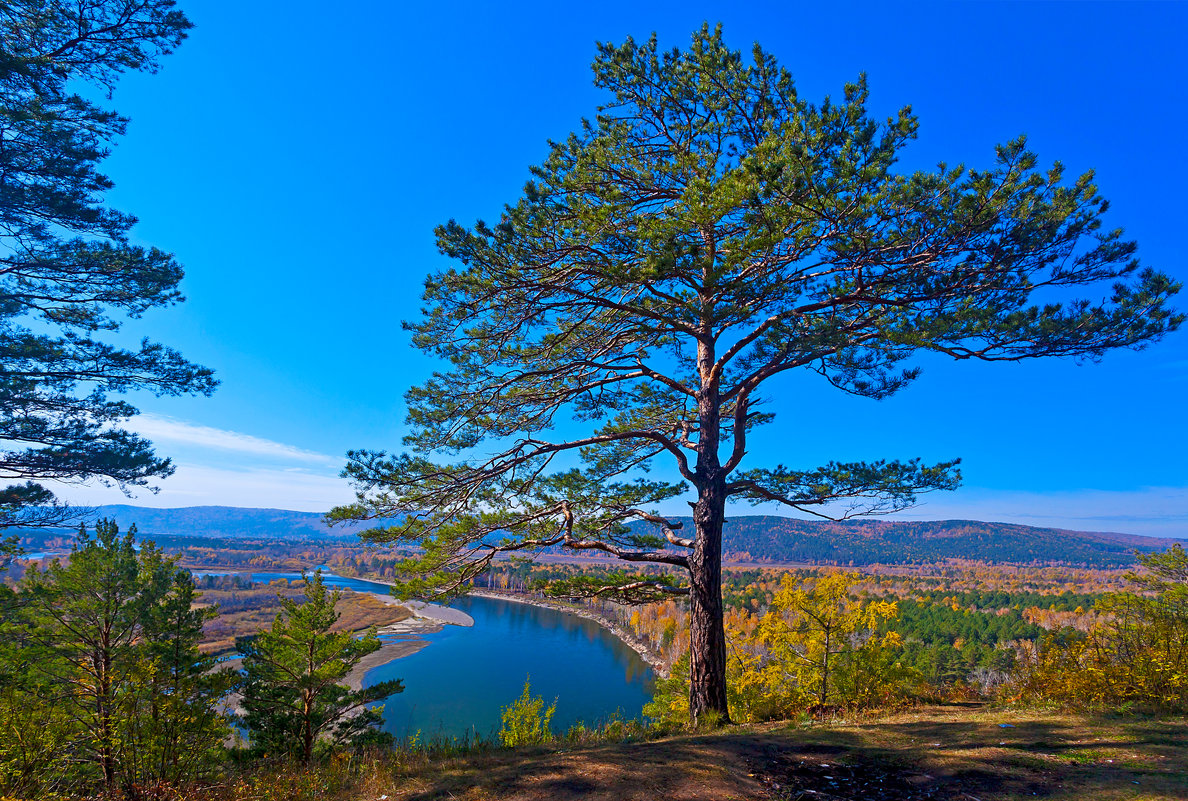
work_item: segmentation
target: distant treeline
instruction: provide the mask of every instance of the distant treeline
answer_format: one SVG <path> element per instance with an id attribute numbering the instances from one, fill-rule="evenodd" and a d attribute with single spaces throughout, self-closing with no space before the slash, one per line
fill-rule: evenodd
<path id="1" fill-rule="evenodd" d="M 1107 533 L 1082 532 L 978 521 L 893 521 L 871 520 L 836 522 L 799 520 L 773 516 L 740 516 L 728 518 L 724 530 L 724 551 L 729 562 L 811 563 L 850 566 L 877 564 L 916 564 L 961 559 L 1001 563 L 1081 565 L 1101 568 L 1130 566 L 1135 562 L 1134 551 L 1151 553 L 1169 548 L 1176 540 Z"/>
<path id="2" fill-rule="evenodd" d="M 828 564 L 846 566 L 936 563 L 954 558 L 995 563 L 1071 565 L 1101 568 L 1133 566 L 1135 551 L 1148 553 L 1166 550 L 1179 540 L 1112 533 L 1085 532 L 978 521 L 807 521 L 775 516 L 744 515 L 729 518 L 724 528 L 724 552 L 728 562 Z M 288 567 L 283 557 L 317 550 L 348 563 L 358 560 L 355 570 L 381 575 L 392 560 L 390 552 L 364 548 L 355 536 L 357 529 L 326 528 L 320 515 L 286 510 L 214 507 L 156 509 L 128 506 L 106 506 L 95 510 L 125 526 L 136 524 L 139 531 L 186 561 L 200 555 L 187 549 L 212 549 L 224 554 L 255 551 L 255 567 Z M 74 531 L 19 531 L 25 550 L 44 550 L 69 544 Z M 690 528 L 689 518 L 676 518 Z M 236 559 L 246 565 L 250 558 Z"/>

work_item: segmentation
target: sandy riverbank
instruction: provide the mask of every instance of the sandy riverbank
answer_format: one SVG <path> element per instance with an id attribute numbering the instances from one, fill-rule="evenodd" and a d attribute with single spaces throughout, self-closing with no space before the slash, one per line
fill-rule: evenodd
<path id="1" fill-rule="evenodd" d="M 399 634 L 388 632 L 380 632 L 384 642 L 378 650 L 363 657 L 347 675 L 343 680 L 344 684 L 353 690 L 361 689 L 365 675 L 372 669 L 417 652 L 429 644 L 427 640 L 417 635 L 439 632 L 443 626 L 439 624 L 418 628 L 415 634 Z"/>
<path id="2" fill-rule="evenodd" d="M 668 677 L 668 666 L 664 663 L 640 640 L 617 623 L 588 609 L 570 606 L 544 599 L 484 589 L 473 589 L 467 594 L 471 595 L 546 608 L 584 618 L 596 623 L 637 653 L 641 658 L 646 663 L 662 677 Z"/>
<path id="3" fill-rule="evenodd" d="M 383 600 L 401 605 L 411 610 L 417 618 L 436 621 L 443 624 L 471 627 L 475 624 L 472 617 L 460 610 L 420 601 L 399 601 L 390 597 Z"/>
<path id="4" fill-rule="evenodd" d="M 474 620 L 467 614 L 458 610 L 418 601 L 400 601 L 394 597 L 372 594 L 378 599 L 387 604 L 403 606 L 413 612 L 413 617 L 379 629 L 378 633 L 383 641 L 381 648 L 361 659 L 345 678 L 344 683 L 353 690 L 361 689 L 366 673 L 376 667 L 417 652 L 430 643 L 419 635 L 441 632 L 443 625 L 474 626 Z"/>

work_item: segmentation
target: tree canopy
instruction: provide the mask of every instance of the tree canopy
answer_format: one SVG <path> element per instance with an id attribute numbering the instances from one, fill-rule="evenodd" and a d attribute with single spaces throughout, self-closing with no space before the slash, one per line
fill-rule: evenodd
<path id="1" fill-rule="evenodd" d="M 172 464 L 154 453 L 150 442 L 118 426 L 137 410 L 114 396 L 139 388 L 161 394 L 210 393 L 217 384 L 210 370 L 188 362 L 175 350 L 147 339 L 132 349 L 112 343 L 110 336 L 121 328 L 121 317 L 138 317 L 148 310 L 180 302 L 181 267 L 170 253 L 131 244 L 127 235 L 137 218 L 104 206 L 101 195 L 114 184 L 98 170 L 111 142 L 123 133 L 128 120 L 78 93 L 85 83 L 110 92 L 121 72 L 157 70 L 159 59 L 182 42 L 191 24 L 171 0 L 85 0 L 77 3 L 12 2 L 0 4 L 0 236 L 0 440 L 0 479 L 15 482 L 0 490 L 0 525 L 41 525 L 60 517 L 52 493 L 37 481 L 101 479 L 124 487 L 171 474 Z"/>
<path id="2" fill-rule="evenodd" d="M 92 535 L 80 527 L 76 544 L 65 561 L 54 559 L 44 570 L 30 569 L 15 593 L 0 593 L 0 671 L 5 691 L 0 700 L 0 725 L 5 745 L 0 751 L 0 785 L 42 798 L 70 787 L 101 785 L 109 793 L 152 782 L 190 780 L 206 772 L 229 729 L 216 705 L 234 682 L 234 673 L 216 670 L 216 659 L 198 651 L 204 623 L 214 615 L 213 608 L 192 608 L 197 597 L 190 571 L 180 568 L 150 541 L 137 542 L 135 525 L 122 535 L 114 521 L 99 520 Z"/>
<path id="3" fill-rule="evenodd" d="M 333 511 L 332 519 L 374 519 L 373 541 L 414 544 L 423 549 L 404 563 L 407 594 L 444 595 L 460 592 L 502 552 L 555 546 L 687 569 L 688 584 L 660 578 L 579 589 L 636 601 L 689 593 L 692 634 L 691 714 L 727 715 L 720 584 L 722 523 L 727 503 L 776 504 L 796 512 L 836 518 L 901 511 L 925 492 L 958 485 L 957 459 L 927 466 L 916 459 L 799 466 L 749 464 L 749 439 L 777 416 L 781 374 L 798 369 L 853 395 L 879 400 L 906 388 L 921 374 L 912 357 L 931 352 L 961 360 L 1012 361 L 1049 356 L 1094 360 L 1113 348 L 1140 347 L 1183 322 L 1167 303 L 1179 286 L 1135 259 L 1136 245 L 1101 222 L 1107 206 L 1089 174 L 1068 179 L 1059 163 L 1044 169 L 1021 137 L 998 147 L 988 169 L 941 164 L 931 171 L 899 172 L 895 162 L 919 129 L 909 107 L 882 121 L 869 114 L 865 76 L 844 87 L 841 98 L 813 103 L 799 96 L 790 73 L 756 45 L 749 61 L 706 26 L 685 50 L 661 51 L 655 39 L 600 45 L 592 71 L 609 100 L 532 170 L 532 180 L 495 223 L 448 223 L 436 229 L 439 249 L 457 264 L 427 278 L 422 319 L 407 324 L 416 345 L 448 366 L 408 393 L 407 452 L 353 451 L 345 471 L 358 487 L 357 503 Z M 658 510 L 686 493 L 694 499 L 691 537 Z"/>

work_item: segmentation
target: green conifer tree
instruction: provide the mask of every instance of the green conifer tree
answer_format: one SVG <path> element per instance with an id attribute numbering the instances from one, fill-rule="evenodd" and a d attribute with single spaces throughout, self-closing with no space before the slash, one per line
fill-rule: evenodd
<path id="1" fill-rule="evenodd" d="M 122 535 L 114 521 L 99 520 L 92 535 L 83 527 L 67 560 L 55 560 L 44 572 L 30 571 L 13 597 L 7 633 L 12 636 L 4 662 L 13 680 L 0 704 L 0 724 L 7 725 L 9 738 L 37 710 L 55 736 L 52 742 L 43 737 L 9 754 L 10 783 L 32 785 L 46 778 L 30 775 L 29 753 L 40 752 L 41 770 L 57 783 L 82 793 L 98 782 L 109 792 L 146 782 L 175 781 L 196 776 L 221 744 L 228 727 L 217 706 L 234 679 L 229 671 L 212 672 L 213 662 L 198 652 L 203 623 L 214 611 L 194 608 L 194 580 L 148 540 L 137 544 L 135 525 Z"/>
<path id="2" fill-rule="evenodd" d="M 29 622 L 25 644 L 34 658 L 33 668 L 53 693 L 46 701 L 67 708 L 80 725 L 80 752 L 99 768 L 102 784 L 111 791 L 117 787 L 121 694 L 131 683 L 137 665 L 143 620 L 149 606 L 160 601 L 167 561 L 152 543 L 144 543 L 137 553 L 134 526 L 122 537 L 115 522 L 102 520 L 97 523 L 93 537 L 80 527 L 76 544 L 66 562 L 55 560 L 44 573 L 30 571 L 22 594 Z"/>
<path id="3" fill-rule="evenodd" d="M 242 692 L 245 723 L 250 732 L 253 747 L 265 753 L 290 755 L 306 763 L 312 758 L 317 741 L 324 736 L 335 744 L 354 743 L 375 738 L 375 727 L 383 721 L 378 712 L 365 706 L 404 690 L 400 680 L 388 680 L 356 691 L 341 683 L 361 659 L 382 646 L 374 628 L 358 638 L 353 632 L 332 630 L 339 617 L 335 609 L 342 591 L 327 591 L 320 570 L 307 577 L 303 603 L 281 597 L 283 609 L 277 616 L 271 630 L 237 640 L 237 648 L 243 655 L 244 682 Z"/>
<path id="4" fill-rule="evenodd" d="M 217 386 L 210 370 L 188 362 L 177 351 L 147 339 L 132 348 L 111 339 L 122 319 L 180 302 L 181 267 L 169 253 L 132 244 L 128 237 L 136 217 L 105 207 L 101 197 L 114 183 L 98 170 L 112 142 L 124 132 L 127 119 L 76 93 L 83 83 L 110 91 L 125 71 L 155 71 L 161 58 L 184 40 L 190 23 L 172 0 L 89 0 L 73 3 L 16 0 L 0 3 L 0 265 L 0 479 L 14 483 L 0 486 L 0 526 L 57 524 L 67 515 L 39 479 L 100 477 L 123 487 L 171 474 L 172 464 L 155 454 L 149 442 L 117 425 L 137 412 L 130 403 L 112 397 L 138 389 L 160 394 L 209 393 Z"/>
<path id="5" fill-rule="evenodd" d="M 123 773 L 140 783 L 163 782 L 172 784 L 198 778 L 216 764 L 222 742 L 230 730 L 226 717 L 220 710 L 220 701 L 239 681 L 235 671 L 217 669 L 217 659 L 200 651 L 204 623 L 218 615 L 217 608 L 194 606 L 199 597 L 189 570 L 174 568 L 171 573 L 158 576 L 169 584 L 160 601 L 147 607 L 142 623 L 142 646 L 120 716 L 120 754 Z"/>
<path id="6" fill-rule="evenodd" d="M 1067 180 L 1059 163 L 1045 170 L 1021 137 L 998 147 L 987 170 L 946 166 L 910 173 L 896 167 L 901 152 L 916 136 L 918 121 L 907 106 L 884 121 L 869 114 L 865 76 L 845 87 L 841 97 L 813 104 L 800 96 L 789 72 L 757 45 L 747 59 L 707 25 L 685 50 L 662 51 L 655 40 L 600 45 L 592 70 L 608 101 L 572 135 L 555 143 L 523 192 L 494 223 L 447 223 L 436 230 L 440 250 L 455 263 L 426 279 L 424 317 L 410 325 L 416 345 L 446 366 L 408 394 L 408 453 L 351 452 L 346 473 L 358 486 L 358 500 L 331 517 L 379 521 L 369 539 L 419 548 L 403 565 L 406 593 L 439 597 L 461 592 L 503 552 L 554 547 L 680 567 L 680 581 L 631 578 L 585 591 L 635 601 L 687 594 L 691 626 L 690 714 L 728 720 L 722 595 L 722 528 L 728 503 L 768 504 L 833 518 L 901 511 L 924 492 L 958 486 L 957 460 L 925 465 L 917 459 L 808 465 L 755 464 L 751 446 L 789 374 L 815 377 L 856 396 L 881 400 L 905 388 L 921 373 L 913 358 L 922 353 L 989 362 L 1051 357 L 1097 358 L 1114 348 L 1141 347 L 1182 323 L 1168 301 L 1180 287 L 1165 275 L 1138 266 L 1135 244 L 1101 222 L 1107 207 L 1089 174 Z M 662 503 L 689 494 L 693 531 L 661 512 Z"/>

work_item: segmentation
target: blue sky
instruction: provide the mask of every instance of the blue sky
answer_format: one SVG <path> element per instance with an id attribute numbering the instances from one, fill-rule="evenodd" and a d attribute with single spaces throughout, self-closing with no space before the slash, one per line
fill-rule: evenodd
<path id="1" fill-rule="evenodd" d="M 433 366 L 410 346 L 399 322 L 416 314 L 422 278 L 445 263 L 432 244 L 434 224 L 496 217 L 502 204 L 516 199 L 532 165 L 599 104 L 588 71 L 596 43 L 658 33 L 663 46 L 685 46 L 702 21 L 723 22 L 728 42 L 746 52 L 756 40 L 793 72 L 802 96 L 819 101 L 865 70 L 879 116 L 910 103 L 921 121 L 920 137 L 905 154 L 904 168 L 928 167 L 940 161 L 988 167 L 995 144 L 1025 132 L 1044 163 L 1061 159 L 1073 175 L 1092 167 L 1112 208 L 1106 220 L 1139 241 L 1142 262 L 1187 279 L 1182 231 L 1188 67 L 1181 48 L 1188 30 L 1188 5 L 1171 3 L 749 3 L 743 4 L 653 3 L 547 4 L 182 2 L 197 28 L 157 76 L 127 76 L 111 102 L 133 122 L 105 167 L 116 182 L 110 204 L 139 216 L 136 239 L 174 252 L 186 266 L 186 303 L 128 324 L 128 337 L 151 336 L 216 369 L 223 385 L 212 399 L 135 398 L 146 415 L 132 422 L 180 466 L 155 496 L 141 493 L 130 502 L 161 506 L 221 504 L 322 510 L 351 496 L 338 474 L 348 447 L 397 448 L 403 431 L 403 392 Z M 806 375 L 781 383 L 777 419 L 750 458 L 807 467 L 829 459 L 964 457 L 965 488 L 932 497 L 905 517 L 983 519 L 1188 537 L 1188 444 L 1183 409 L 1188 380 L 1188 331 L 1139 353 L 1119 352 L 1092 366 L 1056 360 L 1016 365 L 970 365 L 927 359 L 919 382 L 882 403 L 847 397 Z M 82 503 L 122 502 L 118 491 L 94 487 L 66 487 L 62 495 Z"/>

